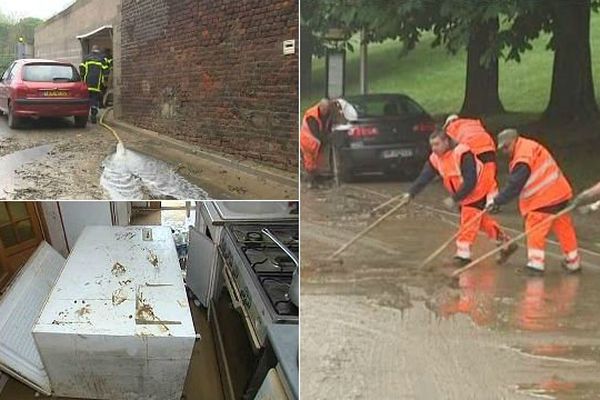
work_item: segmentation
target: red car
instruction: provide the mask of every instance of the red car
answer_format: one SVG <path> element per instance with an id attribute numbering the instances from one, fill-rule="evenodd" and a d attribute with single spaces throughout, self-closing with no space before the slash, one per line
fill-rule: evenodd
<path id="1" fill-rule="evenodd" d="M 48 60 L 36 59 L 24 59 L 13 62 L 0 78 L 0 114 L 5 113 L 8 117 L 8 124 L 10 128 L 18 128 L 22 118 L 59 117 L 74 117 L 76 127 L 83 128 L 87 125 L 90 107 L 88 88 L 85 83 L 81 81 L 79 72 L 72 64 Z"/>

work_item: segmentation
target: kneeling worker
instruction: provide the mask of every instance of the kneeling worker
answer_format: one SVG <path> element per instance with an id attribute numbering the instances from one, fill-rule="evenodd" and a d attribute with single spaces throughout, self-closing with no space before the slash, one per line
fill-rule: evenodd
<path id="1" fill-rule="evenodd" d="M 459 234 L 456 241 L 456 249 L 455 262 L 459 265 L 463 265 L 471 261 L 471 246 L 475 241 L 479 230 L 483 231 L 487 236 L 496 241 L 497 245 L 502 246 L 510 239 L 502 230 L 497 221 L 492 217 L 482 212 L 486 206 L 488 194 L 495 188 L 495 179 L 491 179 L 491 176 L 482 174 L 483 164 L 474 154 L 469 147 L 463 144 L 457 144 L 453 141 L 442 131 L 435 131 L 430 138 L 432 152 L 420 175 L 413 184 L 409 192 L 406 196 L 409 200 L 413 198 L 439 174 L 446 189 L 450 192 L 451 196 L 443 201 L 448 208 L 454 208 L 458 202 L 460 206 L 460 223 Z M 503 263 L 517 249 L 517 245 L 513 244 L 500 252 L 498 262 Z"/>
<path id="2" fill-rule="evenodd" d="M 498 137 L 498 148 L 510 158 L 509 166 L 510 174 L 507 184 L 487 207 L 504 205 L 519 196 L 519 209 L 525 221 L 525 230 L 529 231 L 541 224 L 545 224 L 527 235 L 528 259 L 527 268 L 532 271 L 543 272 L 545 267 L 545 242 L 548 234 L 552 229 L 560 243 L 565 259 L 562 264 L 565 269 L 570 272 L 580 271 L 580 259 L 575 231 L 570 214 L 565 214 L 548 223 L 548 218 L 569 206 L 573 196 L 572 188 L 549 151 L 545 147 L 533 140 L 522 137 L 513 129 L 508 129 L 501 132 Z"/>

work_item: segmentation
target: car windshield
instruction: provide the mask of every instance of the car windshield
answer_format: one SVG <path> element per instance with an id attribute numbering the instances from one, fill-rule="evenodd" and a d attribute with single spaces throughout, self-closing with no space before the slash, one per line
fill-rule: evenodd
<path id="1" fill-rule="evenodd" d="M 23 72 L 23 80 L 33 82 L 73 82 L 79 80 L 79 75 L 77 71 L 73 66 L 61 64 L 30 64 L 25 66 Z"/>
<path id="2" fill-rule="evenodd" d="M 424 109 L 408 97 L 396 96 L 359 96 L 347 98 L 347 101 L 351 104 L 355 111 L 358 118 L 394 117 L 400 117 L 420 115 L 425 113 Z"/>

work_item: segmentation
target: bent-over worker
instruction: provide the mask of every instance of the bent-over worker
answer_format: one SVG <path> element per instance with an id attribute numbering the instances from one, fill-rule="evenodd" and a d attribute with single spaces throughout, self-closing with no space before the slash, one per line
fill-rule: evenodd
<path id="1" fill-rule="evenodd" d="M 492 136 L 488 133 L 481 120 L 461 117 L 457 115 L 450 115 L 446 120 L 444 127 L 446 134 L 457 143 L 467 145 L 478 159 L 483 163 L 482 172 L 484 179 L 494 183 L 488 194 L 488 200 L 493 199 L 498 192 L 497 175 L 496 145 Z"/>
<path id="2" fill-rule="evenodd" d="M 333 102 L 328 99 L 322 99 L 319 103 L 308 109 L 304 115 L 301 128 L 300 137 L 300 145 L 304 168 L 309 177 L 309 184 L 313 183 L 318 166 L 319 156 L 324 143 L 328 141 L 332 126 Z"/>
<path id="3" fill-rule="evenodd" d="M 499 246 L 503 246 L 509 239 L 508 235 L 502 230 L 498 222 L 491 216 L 483 212 L 488 201 L 487 196 L 494 187 L 495 182 L 487 175 L 482 174 L 483 164 L 474 154 L 472 150 L 465 144 L 457 144 L 453 141 L 442 131 L 435 131 L 430 138 L 432 152 L 421 173 L 411 187 L 407 196 L 409 200 L 413 198 L 439 174 L 445 187 L 452 196 L 443 201 L 447 207 L 452 208 L 458 203 L 460 207 L 460 220 L 459 235 L 457 236 L 455 261 L 459 266 L 471 262 L 471 248 L 476 239 L 478 232 L 482 231 Z M 502 264 L 517 248 L 516 243 L 501 250 L 497 261 Z"/>
<path id="4" fill-rule="evenodd" d="M 534 228 L 540 228 L 527 235 L 527 245 L 528 261 L 526 266 L 530 271 L 543 272 L 545 268 L 545 244 L 546 238 L 550 231 L 554 232 L 559 242 L 565 258 L 562 264 L 568 272 L 575 272 L 580 270 L 580 258 L 576 235 L 570 214 L 565 214 L 549 222 L 550 217 L 568 207 L 573 196 L 573 192 L 570 184 L 551 154 L 546 148 L 536 141 L 520 136 L 515 129 L 506 129 L 498 135 L 498 148 L 510 157 L 509 167 L 510 175 L 507 184 L 494 199 L 490 206 L 503 205 L 518 197 L 520 212 L 524 218 L 526 231 L 530 231 Z"/>

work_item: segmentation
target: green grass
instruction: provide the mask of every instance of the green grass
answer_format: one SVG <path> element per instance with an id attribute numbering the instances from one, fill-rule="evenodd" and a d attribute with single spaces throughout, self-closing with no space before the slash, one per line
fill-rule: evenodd
<path id="1" fill-rule="evenodd" d="M 435 115 L 457 112 L 461 107 L 464 95 L 466 62 L 466 55 L 464 51 L 452 56 L 443 48 L 431 48 L 432 34 L 426 33 L 415 49 L 401 56 L 402 45 L 394 40 L 370 45 L 369 50 L 369 89 L 370 93 L 385 92 L 402 92 L 414 98 L 430 112 Z M 545 109 L 549 99 L 553 59 L 553 52 L 545 49 L 549 36 L 539 38 L 532 43 L 534 48 L 524 54 L 520 63 L 500 60 L 500 96 L 506 110 L 512 113 L 516 113 L 513 119 L 520 120 L 534 118 Z M 306 109 L 324 95 L 324 59 L 314 59 L 313 64 L 313 79 L 311 92 L 302 96 L 302 110 Z M 600 98 L 600 15 L 592 15 L 591 33 L 592 60 L 596 94 Z M 359 57 L 356 51 L 347 55 L 347 94 L 356 94 L 359 90 Z"/>

